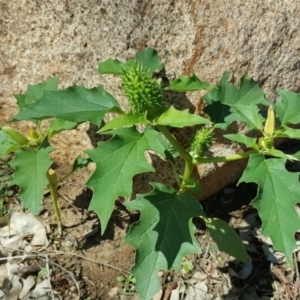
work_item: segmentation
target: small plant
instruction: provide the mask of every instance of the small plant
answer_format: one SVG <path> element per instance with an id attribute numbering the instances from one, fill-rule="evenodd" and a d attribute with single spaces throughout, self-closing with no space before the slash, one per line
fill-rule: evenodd
<path id="1" fill-rule="evenodd" d="M 41 269 L 36 276 L 36 281 L 38 281 L 42 279 L 45 279 L 43 278 L 49 276 L 49 272 L 50 273 L 48 268 L 46 267 L 45 267 Z"/>
<path id="2" fill-rule="evenodd" d="M 186 165 L 182 175 L 173 167 L 178 188 L 174 189 L 162 183 L 151 182 L 152 192 L 145 194 L 138 194 L 135 200 L 124 203 L 129 211 L 140 211 L 140 220 L 132 225 L 125 241 L 136 249 L 136 261 L 131 271 L 136 280 L 136 289 L 141 299 L 150 300 L 160 287 L 159 270 L 170 269 L 179 270 L 184 256 L 202 251 L 194 235 L 193 217 L 200 217 L 205 221 L 208 231 L 220 250 L 226 252 L 242 261 L 247 262 L 249 258 L 244 246 L 235 231 L 224 221 L 206 216 L 200 203 L 195 196 L 201 193 L 201 185 L 191 176 L 197 164 L 224 162 L 248 158 L 248 164 L 239 182 L 254 182 L 258 185 L 257 196 L 251 203 L 257 209 L 262 221 L 262 232 L 270 237 L 275 248 L 285 253 L 288 262 L 292 265 L 292 253 L 297 247 L 294 234 L 300 228 L 298 215 L 294 207 L 300 198 L 299 173 L 289 173 L 285 167 L 286 161 L 300 160 L 300 152 L 290 155 L 279 150 L 274 146 L 279 138 L 300 139 L 300 130 L 294 126 L 300 123 L 300 96 L 294 92 L 279 90 L 279 100 L 273 104 L 268 102 L 258 84 L 246 76 L 241 77 L 239 86 L 235 86 L 228 81 L 228 73 L 224 73 L 218 86 L 214 86 L 200 80 L 196 75 L 179 77 L 163 88 L 160 80 L 153 77 L 154 72 L 164 67 L 155 50 L 149 48 L 136 54 L 135 58 L 123 63 L 117 60 L 110 59 L 99 64 L 98 70 L 100 74 L 113 74 L 121 77 L 123 90 L 128 99 L 130 107 L 129 111 L 123 111 L 116 99 L 101 86 L 90 89 L 77 85 L 57 91 L 58 80 L 54 78 L 40 84 L 29 86 L 25 94 L 15 96 L 20 112 L 8 122 L 31 120 L 36 126 L 25 136 L 10 127 L 2 126 L 0 133 L 1 154 L 14 152 L 15 156 L 10 165 L 15 168 L 13 183 L 20 187 L 20 197 L 24 202 L 24 206 L 35 214 L 39 213 L 45 187 L 50 188 L 58 223 L 61 223 L 56 196 L 57 183 L 65 179 L 56 177 L 49 154 L 53 149 L 50 138 L 62 131 L 76 128 L 81 122 L 89 122 L 100 127 L 98 133 L 113 136 L 107 141 L 99 142 L 97 148 L 85 151 L 89 158 L 80 157 L 74 162 L 73 171 L 86 165 L 92 160 L 96 165 L 96 169 L 85 185 L 94 191 L 89 208 L 97 213 L 101 224 L 101 233 L 105 231 L 117 197 L 130 198 L 132 193 L 132 178 L 137 174 L 154 171 L 153 167 L 145 158 L 145 151 L 152 150 L 167 160 L 182 159 Z M 204 110 L 208 118 L 192 114 L 185 110 L 177 110 L 172 106 L 166 107 L 164 101 L 164 90 L 179 92 L 207 91 L 204 99 L 207 105 Z M 224 138 L 242 144 L 247 148 L 246 152 L 220 157 L 210 157 L 207 153 L 214 141 L 214 131 L 224 129 Z M 171 132 L 170 127 L 179 129 L 196 125 L 202 126 L 192 140 L 190 147 L 183 147 Z M 243 133 L 225 134 L 225 130 L 233 122 L 245 123 L 251 135 Z M 102 120 L 110 112 L 117 116 L 101 127 Z M 48 129 L 42 129 L 41 122 L 46 119 L 53 119 Z"/>
<path id="3" fill-rule="evenodd" d="M 118 276 L 117 279 L 118 282 L 122 282 L 124 285 L 124 286 L 123 290 L 119 290 L 119 294 L 121 294 L 125 295 L 130 296 L 133 290 L 134 290 L 134 286 L 136 281 L 133 275 L 131 274 L 129 274 L 129 275 L 125 277 L 126 276 Z"/>
<path id="4" fill-rule="evenodd" d="M 188 259 L 184 258 L 186 259 L 183 259 L 181 266 L 182 273 L 183 271 L 186 274 L 188 274 L 194 270 L 194 265 L 192 261 Z"/>

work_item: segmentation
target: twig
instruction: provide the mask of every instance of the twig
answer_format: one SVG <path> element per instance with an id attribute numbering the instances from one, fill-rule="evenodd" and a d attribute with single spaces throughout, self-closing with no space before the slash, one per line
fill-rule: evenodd
<path id="1" fill-rule="evenodd" d="M 66 254 L 74 256 L 78 258 L 84 259 L 84 260 L 92 262 L 98 264 L 100 264 L 106 267 L 116 270 L 120 272 L 122 272 L 126 274 L 130 274 L 130 272 L 120 268 L 112 266 L 113 265 L 108 264 L 92 259 L 85 257 L 84 256 L 72 253 L 58 252 L 54 253 L 48 253 L 48 255 L 66 255 Z"/>
<path id="2" fill-rule="evenodd" d="M 127 275 L 128 274 L 130 274 L 131 273 L 125 270 L 100 261 L 88 258 L 81 255 L 76 254 L 68 252 L 69 253 L 63 252 L 53 252 L 55 253 L 40 254 L 42 253 L 32 254 L 27 254 L 16 256 L 10 256 L 8 257 L 0 258 L 0 261 L 4 261 L 8 259 L 13 259 L 17 258 L 24 259 L 24 255 L 27 259 L 27 257 L 41 257 L 44 255 L 52 256 L 53 255 L 69 255 L 74 256 L 78 258 L 98 264 L 105 266 L 105 267 L 113 269 L 123 273 Z M 2 247 L 4 248 L 12 250 L 16 250 L 9 247 Z M 21 251 L 25 251 L 23 250 L 18 250 Z"/>
<path id="3" fill-rule="evenodd" d="M 289 282 L 286 277 L 283 273 L 280 268 L 274 268 L 273 271 L 275 275 L 281 283 L 285 291 L 288 295 L 291 298 L 289 299 L 294 299 L 294 295 L 295 296 L 293 292 L 290 288 L 289 286 Z"/>
<path id="4" fill-rule="evenodd" d="M 62 266 L 54 262 L 52 262 L 50 263 L 54 265 L 59 268 L 60 268 L 65 272 L 69 274 L 69 275 L 75 283 L 78 293 L 78 299 L 80 299 L 80 289 L 77 281 L 73 275 L 74 274 Z"/>
<path id="5" fill-rule="evenodd" d="M 46 268 L 48 272 L 48 279 L 47 277 L 49 286 L 50 287 L 52 286 L 50 278 L 50 274 L 49 261 L 47 254 L 45 257 L 46 267 Z M 53 292 L 53 291 L 52 287 L 50 290 L 51 290 L 51 295 L 53 300 L 55 300 Z"/>
<path id="6" fill-rule="evenodd" d="M 212 238 L 210 237 L 206 247 L 206 250 L 203 256 L 203 260 L 204 262 L 207 258 L 209 250 L 210 252 L 210 247 L 212 243 Z"/>

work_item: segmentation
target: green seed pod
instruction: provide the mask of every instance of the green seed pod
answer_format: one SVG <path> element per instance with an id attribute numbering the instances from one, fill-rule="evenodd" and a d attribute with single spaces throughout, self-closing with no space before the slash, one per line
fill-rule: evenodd
<path id="1" fill-rule="evenodd" d="M 190 148 L 190 154 L 194 157 L 200 157 L 204 155 L 206 151 L 210 148 L 213 142 L 213 134 L 211 129 L 205 128 L 201 128 L 203 129 L 198 130 L 195 135 L 192 141 Z"/>
<path id="2" fill-rule="evenodd" d="M 265 124 L 264 129 L 264 133 L 269 137 L 273 135 L 276 128 L 276 119 L 274 110 L 272 106 L 270 106 L 268 110 L 268 115 Z"/>
<path id="3" fill-rule="evenodd" d="M 125 73 L 122 77 L 122 84 L 123 90 L 129 101 L 132 112 L 143 113 L 148 112 L 148 117 L 153 118 L 157 116 L 159 112 L 163 109 L 163 98 L 160 81 L 154 78 L 139 64 L 138 64 Z"/>
<path id="4" fill-rule="evenodd" d="M 29 141 L 23 134 L 16 130 L 8 126 L 3 126 L 2 129 L 11 139 L 19 145 L 22 146 L 28 144 Z"/>

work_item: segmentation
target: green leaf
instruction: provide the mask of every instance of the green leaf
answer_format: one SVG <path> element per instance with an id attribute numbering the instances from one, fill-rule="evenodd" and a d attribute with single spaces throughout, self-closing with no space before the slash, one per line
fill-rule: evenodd
<path id="1" fill-rule="evenodd" d="M 196 180 L 191 178 L 189 179 L 184 182 L 184 186 L 197 195 L 201 195 L 201 192 L 202 188 L 198 180 Z"/>
<path id="2" fill-rule="evenodd" d="M 225 123 L 225 119 L 229 114 L 230 116 L 230 107 L 221 103 L 222 102 L 213 102 L 212 100 L 211 104 L 210 104 L 203 109 L 205 113 L 209 115 L 211 121 L 216 124 L 219 123 L 221 123 L 226 124 L 222 127 L 225 130 L 229 123 Z"/>
<path id="3" fill-rule="evenodd" d="M 205 218 L 206 225 L 210 235 L 217 245 L 219 250 L 225 252 L 230 255 L 241 261 L 247 263 L 249 260 L 249 256 L 243 243 L 241 239 L 234 229 L 230 226 L 224 221 L 220 219 L 216 218 Z"/>
<path id="4" fill-rule="evenodd" d="M 144 50 L 136 53 L 136 61 L 140 63 L 142 63 L 141 64 L 145 70 L 150 71 L 148 72 L 152 74 L 152 73 L 157 70 L 161 70 L 164 66 L 164 64 L 162 64 L 156 50 L 152 48 L 148 48 Z"/>
<path id="5" fill-rule="evenodd" d="M 162 145 L 165 150 L 164 151 L 164 157 L 167 159 L 172 161 L 175 158 L 179 156 L 179 154 L 178 152 L 165 136 L 161 133 L 160 132 L 157 141 Z"/>
<path id="6" fill-rule="evenodd" d="M 258 107 L 256 105 L 252 104 L 248 105 L 238 104 L 233 108 L 230 110 L 234 112 L 231 115 L 225 118 L 225 122 L 229 122 L 238 121 L 244 122 L 247 126 L 249 130 L 256 129 L 260 131 L 263 131 L 263 126 L 264 118 L 260 115 L 258 111 Z"/>
<path id="7" fill-rule="evenodd" d="M 279 150 L 274 148 L 271 148 L 266 150 L 262 153 L 265 155 L 268 155 L 276 157 L 283 158 L 287 160 L 293 160 L 298 161 L 299 159 L 294 155 L 289 154 L 285 154 L 285 153 Z"/>
<path id="8" fill-rule="evenodd" d="M 221 102 L 225 104 L 230 106 L 234 106 L 237 104 L 242 104 L 246 105 L 253 104 L 262 104 L 267 106 L 270 104 L 265 100 L 263 91 L 259 87 L 258 83 L 251 79 L 245 74 L 241 79 L 239 88 L 228 82 L 229 73 L 225 72 L 222 77 L 220 84 L 220 89 L 218 94 L 217 92 L 217 96 Z"/>
<path id="9" fill-rule="evenodd" d="M 204 110 L 211 118 L 214 123 L 222 123 L 226 122 L 225 118 L 229 116 L 230 112 L 235 112 L 234 108 L 239 110 L 239 106 L 242 111 L 242 115 L 246 116 L 245 110 L 241 107 L 256 104 L 260 104 L 264 105 L 269 106 L 269 103 L 265 100 L 263 91 L 260 89 L 258 84 L 253 80 L 249 78 L 245 75 L 241 79 L 239 87 L 237 87 L 227 81 L 229 76 L 228 72 L 224 72 L 219 86 L 215 87 L 213 90 L 205 95 L 204 98 L 208 105 Z M 253 108 L 251 114 L 254 114 Z M 256 121 L 253 123 L 257 125 Z"/>
<path id="10" fill-rule="evenodd" d="M 276 130 L 275 133 L 275 137 L 284 137 L 294 139 L 300 139 L 300 130 L 295 128 L 291 128 L 287 126 L 283 125 L 283 126 L 280 130 Z"/>
<path id="11" fill-rule="evenodd" d="M 41 203 L 44 196 L 44 190 L 48 183 L 46 173 L 50 167 L 52 163 L 49 153 L 55 149 L 47 143 L 49 142 L 45 142 L 38 150 L 21 149 L 15 152 L 15 156 L 10 163 L 11 166 L 14 167 L 14 177 L 12 183 L 18 185 L 21 189 L 19 196 L 24 202 L 24 206 L 28 209 L 34 214 L 39 214 L 41 207 Z"/>
<path id="12" fill-rule="evenodd" d="M 90 158 L 86 158 L 81 156 L 80 154 L 75 160 L 72 167 L 72 171 L 76 171 L 75 170 L 87 167 L 89 163 L 93 162 Z"/>
<path id="13" fill-rule="evenodd" d="M 300 160 L 300 151 L 299 151 L 295 153 L 292 155 Z"/>
<path id="14" fill-rule="evenodd" d="M 54 117 L 73 122 L 77 122 L 77 123 L 86 121 L 98 125 L 101 121 L 107 112 L 114 111 L 121 111 L 119 104 L 113 97 L 100 86 L 92 89 L 88 89 L 82 86 L 73 86 L 66 89 L 58 91 L 45 91 L 42 97 L 33 103 L 27 106 L 18 114 L 12 119 L 18 121 L 32 119 L 44 119 Z"/>
<path id="15" fill-rule="evenodd" d="M 116 60 L 109 58 L 109 59 L 105 61 L 98 64 L 98 73 L 101 74 L 108 74 L 119 75 L 123 75 L 125 71 L 129 70 L 131 68 L 136 64 L 136 60 L 135 59 L 127 61 L 128 62 L 123 63 L 117 60 Z"/>
<path id="16" fill-rule="evenodd" d="M 220 129 L 225 131 L 228 127 L 230 124 L 231 123 L 217 123 L 216 125 L 215 123 L 213 127 L 216 129 Z"/>
<path id="17" fill-rule="evenodd" d="M 194 73 L 192 76 L 180 76 L 174 80 L 170 82 L 170 86 L 165 89 L 169 90 L 181 92 L 191 92 L 199 90 L 210 89 L 214 87 L 206 82 L 201 81 Z"/>
<path id="18" fill-rule="evenodd" d="M 0 130 L 0 158 L 6 155 L 19 149 L 20 149 L 21 146 L 13 141 L 4 131 Z"/>
<path id="19" fill-rule="evenodd" d="M 232 141 L 240 143 L 245 144 L 247 148 L 258 149 L 258 146 L 256 142 L 257 139 L 256 138 L 252 138 L 240 133 L 238 134 L 230 134 L 224 135 L 224 137 Z"/>
<path id="20" fill-rule="evenodd" d="M 98 71 L 100 74 L 104 74 L 123 75 L 125 71 L 127 71 L 130 69 L 138 62 L 142 65 L 144 69 L 148 71 L 152 74 L 156 70 L 161 70 L 165 65 L 161 63 L 159 58 L 157 54 L 157 51 L 151 48 L 148 48 L 144 50 L 137 53 L 135 58 L 124 63 L 110 58 L 107 60 L 98 64 Z"/>
<path id="21" fill-rule="evenodd" d="M 116 117 L 103 126 L 98 132 L 99 133 L 107 131 L 113 129 L 128 127 L 131 127 L 135 125 L 141 124 L 145 124 L 149 123 L 147 119 L 146 114 L 141 114 L 130 112 L 127 114 L 123 114 Z"/>
<path id="22" fill-rule="evenodd" d="M 179 270 L 181 263 L 183 257 L 188 254 L 201 252 L 199 245 L 194 236 L 194 226 L 192 222 L 192 218 L 198 216 L 205 216 L 202 208 L 198 201 L 188 193 L 176 194 L 175 190 L 162 184 L 156 183 L 151 183 L 155 190 L 145 195 L 137 195 L 137 199 L 126 203 L 125 205 L 130 211 L 137 210 L 141 212 L 140 220 L 131 226 L 130 231 L 124 240 L 136 249 L 136 258 L 135 265 L 131 271 L 136 279 L 136 289 L 141 299 L 146 300 L 150 300 L 159 289 L 160 285 L 160 278 L 158 275 L 158 270 L 170 269 Z"/>
<path id="23" fill-rule="evenodd" d="M 207 124 L 211 123 L 209 120 L 202 117 L 194 114 L 189 114 L 188 109 L 184 110 L 176 110 L 172 105 L 167 111 L 163 113 L 155 120 L 155 124 L 153 125 L 163 125 L 180 128 L 197 125 L 200 124 Z"/>
<path id="24" fill-rule="evenodd" d="M 28 85 L 28 87 L 25 93 L 25 94 L 14 95 L 17 100 L 17 105 L 19 106 L 19 110 L 22 111 L 24 107 L 34 102 L 43 96 L 44 91 L 49 90 L 49 91 L 53 91 L 57 90 L 58 86 L 58 78 L 55 77 L 41 83 L 34 85 Z"/>
<path id="25" fill-rule="evenodd" d="M 247 167 L 242 176 L 239 182 L 254 182 L 258 184 L 258 192 L 257 197 L 250 203 L 256 207 L 262 221 L 262 234 L 269 236 L 271 239 L 275 249 L 283 252 L 287 257 L 288 262 L 293 265 L 292 252 L 297 249 L 294 235 L 296 231 L 300 229 L 300 219 L 294 207 L 299 202 L 300 196 L 300 190 L 299 177 L 300 173 L 291 173 L 286 170 L 285 166 L 286 160 L 281 158 L 275 158 L 265 159 L 260 155 L 251 155 Z"/>
<path id="26" fill-rule="evenodd" d="M 300 105 L 300 95 L 295 93 L 291 91 L 278 90 L 278 94 L 280 95 L 280 99 L 275 103 L 275 110 L 282 124 L 296 124 L 300 123 L 300 115 L 299 111 Z"/>
<path id="27" fill-rule="evenodd" d="M 51 124 L 48 129 L 48 134 L 49 138 L 55 135 L 64 130 L 70 130 L 76 128 L 78 124 L 77 122 L 67 121 L 62 119 L 54 118 L 51 123 Z"/>
<path id="28" fill-rule="evenodd" d="M 85 151 L 96 164 L 96 170 L 86 184 L 88 187 L 92 188 L 94 193 L 89 209 L 96 211 L 101 223 L 101 232 L 104 232 L 113 209 L 115 199 L 119 196 L 130 197 L 132 192 L 132 179 L 134 175 L 154 170 L 150 163 L 146 161 L 144 153 L 146 150 L 151 149 L 163 155 L 165 150 L 161 144 L 157 140 L 159 133 L 154 130 L 149 130 L 143 134 L 132 128 L 124 128 L 108 132 L 115 135 L 111 140 L 99 143 L 98 148 Z"/>

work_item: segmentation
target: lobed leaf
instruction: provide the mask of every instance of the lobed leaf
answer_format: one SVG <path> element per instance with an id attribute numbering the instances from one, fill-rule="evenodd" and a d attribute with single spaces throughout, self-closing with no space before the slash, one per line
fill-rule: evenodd
<path id="1" fill-rule="evenodd" d="M 245 182 L 254 182 L 258 184 L 258 194 L 251 204 L 256 207 L 262 221 L 262 234 L 269 236 L 271 239 L 275 249 L 283 252 L 287 257 L 288 262 L 293 265 L 292 255 L 293 251 L 297 249 L 297 245 L 294 236 L 296 231 L 300 229 L 300 219 L 294 207 L 299 201 L 300 197 L 299 172 L 291 173 L 287 171 L 285 167 L 286 159 L 280 158 L 274 158 L 266 159 L 261 155 L 251 155 L 247 167 L 238 183 Z"/>
<path id="2" fill-rule="evenodd" d="M 239 87 L 236 86 L 228 82 L 229 73 L 225 72 L 222 77 L 220 84 L 220 89 L 216 95 L 217 99 L 216 100 L 220 101 L 225 104 L 230 106 L 234 106 L 237 104 L 249 105 L 250 104 L 261 104 L 269 106 L 269 103 L 265 100 L 263 91 L 260 88 L 257 82 L 250 78 L 245 74 L 241 79 Z"/>
<path id="3" fill-rule="evenodd" d="M 262 132 L 263 130 L 263 125 L 264 119 L 260 114 L 257 106 L 253 104 L 245 105 L 241 104 L 237 104 L 234 108 L 231 109 L 232 112 L 233 113 L 225 118 L 225 122 L 229 123 L 235 121 L 239 121 L 244 122 L 247 126 L 249 130 L 256 129 Z"/>
<path id="4" fill-rule="evenodd" d="M 56 77 L 54 78 L 49 79 L 46 81 L 33 85 L 28 85 L 28 87 L 25 93 L 26 94 L 23 94 L 15 95 L 16 100 L 20 111 L 22 111 L 24 107 L 30 104 L 35 102 L 35 101 L 43 96 L 44 91 L 48 90 L 51 91 L 56 91 L 58 87 L 58 78 Z"/>
<path id="5" fill-rule="evenodd" d="M 81 156 L 80 154 L 75 160 L 72 167 L 72 171 L 76 171 L 75 170 L 87 167 L 89 163 L 93 162 L 90 158 L 86 158 Z"/>
<path id="6" fill-rule="evenodd" d="M 162 146 L 164 149 L 164 157 L 167 159 L 172 161 L 175 158 L 179 156 L 179 154 L 178 152 L 166 137 L 161 133 L 159 133 L 157 140 Z M 148 128 L 145 130 L 149 130 Z"/>
<path id="7" fill-rule="evenodd" d="M 137 53 L 135 58 L 127 61 L 128 62 L 123 63 L 118 60 L 115 60 L 110 58 L 107 60 L 98 64 L 98 72 L 101 74 L 105 74 L 122 75 L 127 71 L 133 67 L 137 62 L 141 64 L 145 70 L 146 70 L 151 74 L 156 70 L 161 70 L 164 66 L 161 62 L 156 50 L 151 48 L 148 48 L 144 50 Z"/>
<path id="8" fill-rule="evenodd" d="M 297 161 L 299 160 L 297 156 L 289 154 L 287 154 L 279 150 L 274 148 L 270 148 L 270 149 L 265 150 L 263 154 L 265 155 L 269 155 L 275 157 L 284 158 L 284 159 L 293 161 L 293 160 Z"/>
<path id="9" fill-rule="evenodd" d="M 4 131 L 0 130 L 0 158 L 5 156 L 6 155 L 19 149 L 20 149 L 21 146 L 12 140 Z"/>
<path id="10" fill-rule="evenodd" d="M 210 116 L 210 120 L 214 123 L 217 124 L 225 124 L 220 128 L 224 128 L 225 131 L 226 127 L 230 124 L 225 122 L 225 118 L 230 115 L 230 107 L 219 102 L 214 101 L 208 102 L 208 98 L 209 99 L 207 96 L 206 101 L 209 105 L 204 108 L 203 111 Z"/>
<path id="11" fill-rule="evenodd" d="M 201 81 L 194 73 L 192 76 L 180 76 L 174 80 L 170 82 L 170 85 L 165 89 L 179 92 L 194 92 L 192 91 L 211 89 L 214 87 L 206 82 Z"/>
<path id="12" fill-rule="evenodd" d="M 14 121 L 18 121 L 32 119 L 45 119 L 54 117 L 73 122 L 78 122 L 76 123 L 87 121 L 94 124 L 99 125 L 104 116 L 107 112 L 114 111 L 121 112 L 121 109 L 118 103 L 113 96 L 106 92 L 102 86 L 92 89 L 88 89 L 82 86 L 76 86 L 76 85 L 66 89 L 57 91 L 45 91 L 42 97 L 33 103 L 24 107 L 22 111 L 13 118 Z"/>
<path id="13" fill-rule="evenodd" d="M 147 150 L 152 149 L 164 156 L 164 148 L 157 138 L 159 133 L 153 130 L 149 130 L 144 133 L 139 133 L 135 128 L 124 128 L 108 132 L 115 135 L 111 140 L 98 143 L 98 148 L 85 151 L 96 164 L 96 170 L 85 185 L 92 188 L 94 193 L 89 208 L 97 213 L 101 223 L 101 232 L 104 232 L 113 209 L 115 199 L 120 196 L 130 197 L 132 192 L 132 179 L 134 175 L 155 170 L 146 160 L 144 153 Z"/>
<path id="14" fill-rule="evenodd" d="M 107 131 L 113 129 L 128 127 L 131 127 L 135 125 L 142 124 L 146 125 L 145 124 L 149 123 L 147 119 L 146 114 L 141 114 L 130 112 L 127 114 L 123 114 L 116 117 L 104 125 L 98 132 L 99 133 Z"/>
<path id="15" fill-rule="evenodd" d="M 52 137 L 62 131 L 66 130 L 70 130 L 76 128 L 78 124 L 77 122 L 63 120 L 63 119 L 54 118 L 48 128 L 48 136 L 49 138 Z"/>
<path id="16" fill-rule="evenodd" d="M 247 116 L 247 107 L 261 104 L 269 107 L 269 103 L 265 100 L 263 91 L 261 90 L 256 82 L 245 75 L 241 79 L 239 87 L 237 87 L 227 81 L 229 76 L 228 72 L 224 72 L 221 80 L 219 86 L 215 87 L 212 91 L 206 94 L 204 98 L 208 105 L 204 110 L 210 117 L 214 123 L 228 123 L 236 120 L 245 122 L 249 126 L 253 128 L 260 126 L 258 123 L 259 118 L 253 107 L 251 110 L 251 116 Z M 235 113 L 234 114 L 230 116 L 231 113 Z"/>
<path id="17" fill-rule="evenodd" d="M 10 164 L 14 169 L 14 177 L 11 184 L 17 184 L 20 188 L 20 192 L 19 196 L 24 202 L 24 206 L 28 209 L 34 214 L 39 214 L 41 209 L 41 202 L 44 196 L 44 190 L 48 183 L 46 173 L 50 167 L 52 163 L 49 153 L 55 149 L 46 141 L 36 150 L 24 149 L 20 149 L 15 152 L 15 156 Z"/>
<path id="18" fill-rule="evenodd" d="M 209 120 L 202 117 L 194 114 L 190 114 L 187 109 L 185 110 L 176 110 L 172 105 L 168 110 L 163 113 L 155 120 L 155 124 L 158 125 L 163 125 L 180 128 L 197 125 L 200 124 L 207 124 L 211 123 Z"/>
<path id="19" fill-rule="evenodd" d="M 216 218 L 204 218 L 205 222 L 210 235 L 217 245 L 219 250 L 225 252 L 230 255 L 241 261 L 247 263 L 250 259 L 245 247 L 241 239 L 234 229 L 230 225 L 224 221 L 220 219 Z"/>
<path id="20" fill-rule="evenodd" d="M 162 184 L 156 183 L 151 183 L 154 189 L 150 194 L 138 195 L 136 199 L 125 204 L 130 211 L 137 210 L 141 212 L 140 221 L 132 225 L 129 232 L 124 240 L 136 249 L 136 258 L 135 265 L 131 271 L 136 279 L 136 288 L 139 295 L 143 300 L 150 300 L 159 289 L 160 285 L 160 279 L 158 275 L 158 270 L 171 269 L 178 270 L 181 264 L 182 258 L 186 255 L 193 253 L 201 253 L 200 247 L 194 236 L 194 226 L 192 222 L 192 218 L 198 216 L 205 216 L 202 208 L 197 199 L 192 196 L 188 193 L 177 194 L 175 190 Z"/>
<path id="21" fill-rule="evenodd" d="M 250 148 L 258 150 L 258 146 L 256 140 L 257 140 L 256 138 L 252 138 L 240 133 L 238 134 L 230 134 L 224 135 L 224 137 L 232 141 L 237 142 L 243 144 L 248 148 Z"/>
<path id="22" fill-rule="evenodd" d="M 152 74 L 153 72 L 157 70 L 161 70 L 164 66 L 163 62 L 162 64 L 156 50 L 152 48 L 147 48 L 144 50 L 136 53 L 136 61 L 140 63 L 143 67 L 144 69 L 148 71 Z"/>
<path id="23" fill-rule="evenodd" d="M 278 116 L 282 124 L 296 124 L 300 123 L 300 116 L 299 112 L 300 102 L 300 95 L 295 93 L 291 91 L 278 90 L 278 94 L 280 95 L 280 99 L 275 103 L 275 109 Z"/>
<path id="24" fill-rule="evenodd" d="M 98 64 L 98 73 L 101 74 L 108 74 L 119 75 L 123 75 L 125 71 L 129 70 L 131 68 L 135 65 L 136 61 L 135 59 L 127 61 L 128 62 L 123 63 L 118 60 L 116 60 L 109 58 L 109 59 L 105 61 Z"/>
<path id="25" fill-rule="evenodd" d="M 294 139 L 300 139 L 300 130 L 296 128 L 291 128 L 287 126 L 283 125 L 281 129 L 276 131 L 275 132 L 275 137 L 282 137 Z"/>

